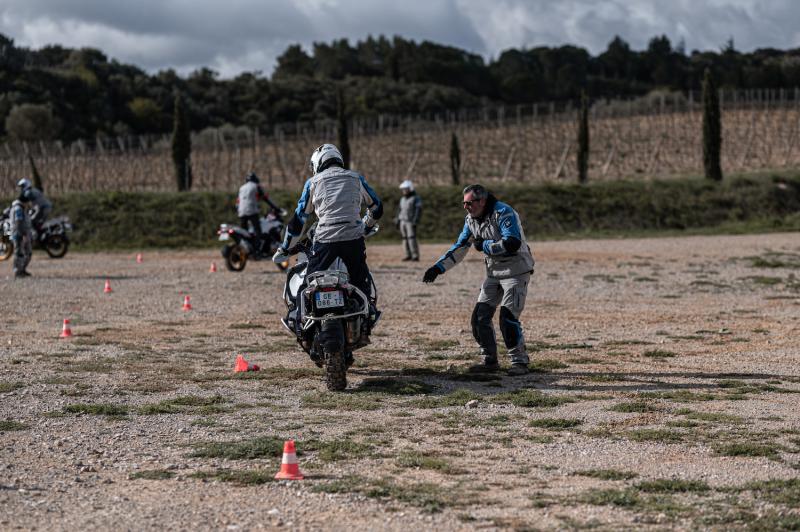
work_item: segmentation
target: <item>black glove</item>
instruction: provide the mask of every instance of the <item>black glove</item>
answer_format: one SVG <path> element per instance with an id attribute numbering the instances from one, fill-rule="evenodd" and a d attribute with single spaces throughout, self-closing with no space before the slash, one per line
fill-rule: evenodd
<path id="1" fill-rule="evenodd" d="M 426 270 L 423 277 L 423 283 L 430 283 L 434 282 L 437 277 L 443 272 L 435 265 Z"/>
<path id="2" fill-rule="evenodd" d="M 476 250 L 480 252 L 483 252 L 483 246 L 484 240 L 480 239 L 477 239 L 473 241 L 473 245 Z"/>

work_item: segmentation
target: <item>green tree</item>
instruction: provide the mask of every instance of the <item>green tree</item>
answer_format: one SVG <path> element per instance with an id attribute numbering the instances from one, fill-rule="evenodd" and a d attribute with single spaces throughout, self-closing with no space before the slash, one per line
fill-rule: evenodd
<path id="1" fill-rule="evenodd" d="M 174 102 L 174 121 L 171 146 L 172 150 L 172 156 L 178 191 L 187 191 L 191 189 L 192 182 L 191 159 L 191 145 L 190 128 L 183 100 L 180 93 L 176 92 Z"/>
<path id="2" fill-rule="evenodd" d="M 453 132 L 451 137 L 450 156 L 450 164 L 452 181 L 454 185 L 458 185 L 460 182 L 460 175 L 461 165 L 460 150 L 458 138 L 455 132 Z"/>
<path id="3" fill-rule="evenodd" d="M 706 68 L 702 85 L 703 93 L 703 160 L 705 177 L 715 181 L 721 181 L 723 177 L 721 168 L 720 157 L 722 140 L 721 135 L 721 123 L 720 108 L 716 84 L 710 70 Z"/>
<path id="4" fill-rule="evenodd" d="M 17 140 L 24 141 L 30 141 L 47 140 L 56 137 L 60 126 L 59 122 L 54 116 L 52 110 L 49 105 L 27 104 L 21 104 L 13 107 L 6 118 L 5 125 L 6 130 L 11 137 Z"/>
<path id="5" fill-rule="evenodd" d="M 138 132 L 146 133 L 158 130 L 161 126 L 162 117 L 160 108 L 156 102 L 149 98 L 136 97 L 128 103 L 128 108 L 133 116 L 135 126 Z"/>
<path id="6" fill-rule="evenodd" d="M 578 116 L 578 129 L 577 140 L 578 144 L 577 157 L 578 180 L 581 184 L 586 183 L 588 176 L 589 151 L 590 147 L 589 142 L 589 126 L 588 122 L 589 108 L 588 98 L 584 90 L 581 95 L 581 101 Z"/>
<path id="7" fill-rule="evenodd" d="M 340 86 L 337 90 L 337 106 L 338 138 L 338 146 L 343 158 L 343 161 L 345 168 L 349 168 L 350 164 L 350 151 L 348 131 L 348 118 L 345 101 L 344 89 Z"/>

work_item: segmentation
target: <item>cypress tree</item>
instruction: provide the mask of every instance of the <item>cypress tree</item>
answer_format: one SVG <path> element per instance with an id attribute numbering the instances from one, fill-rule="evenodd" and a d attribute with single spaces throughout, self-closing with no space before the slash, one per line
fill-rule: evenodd
<path id="1" fill-rule="evenodd" d="M 44 192 L 44 188 L 43 184 L 42 179 L 38 171 L 33 159 L 29 153 L 28 157 L 31 168 L 33 186 L 43 192 Z"/>
<path id="2" fill-rule="evenodd" d="M 450 156 L 451 177 L 454 185 L 458 185 L 460 181 L 460 171 L 461 167 L 460 150 L 458 138 L 455 132 L 453 132 L 451 137 Z"/>
<path id="3" fill-rule="evenodd" d="M 721 136 L 721 116 L 717 88 L 710 70 L 706 68 L 702 85 L 703 107 L 703 160 L 705 177 L 715 181 L 721 181 L 723 177 L 721 167 L 720 158 L 722 141 Z"/>
<path id="4" fill-rule="evenodd" d="M 191 156 L 191 145 L 190 128 L 182 97 L 180 93 L 176 92 L 174 103 L 174 122 L 171 145 L 173 162 L 178 191 L 187 191 L 191 189 L 192 183 Z"/>
<path id="5" fill-rule="evenodd" d="M 586 183 L 588 178 L 589 148 L 589 128 L 588 121 L 589 107 L 588 98 L 584 90 L 582 91 L 580 108 L 578 118 L 578 131 L 577 140 L 578 144 L 577 157 L 577 161 L 578 177 L 579 183 Z"/>
<path id="6" fill-rule="evenodd" d="M 350 148 L 349 143 L 347 122 L 348 118 L 345 105 L 344 92 L 344 88 L 340 87 L 337 90 L 337 100 L 338 146 L 343 159 L 344 167 L 349 169 L 350 165 Z"/>

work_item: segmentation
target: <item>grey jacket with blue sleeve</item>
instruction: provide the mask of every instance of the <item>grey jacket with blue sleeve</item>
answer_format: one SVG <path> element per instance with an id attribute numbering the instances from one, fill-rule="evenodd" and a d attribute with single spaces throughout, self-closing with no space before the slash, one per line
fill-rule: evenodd
<path id="1" fill-rule="evenodd" d="M 315 213 L 319 219 L 314 238 L 315 242 L 326 243 L 354 240 L 364 236 L 366 225 L 370 227 L 384 214 L 382 204 L 376 193 L 367 183 L 363 175 L 353 171 L 334 166 L 317 173 L 306 181 L 294 215 L 287 226 L 287 231 L 283 246 L 288 249 L 300 234 L 304 225 L 310 214 Z M 362 221 L 361 214 L 362 201 L 367 208 L 367 216 Z"/>
<path id="2" fill-rule="evenodd" d="M 467 214 L 462 231 L 455 243 L 437 262 L 435 266 L 443 273 L 447 271 L 463 260 L 470 248 L 478 242 L 485 256 L 486 272 L 488 277 L 504 279 L 532 272 L 534 268 L 534 258 L 525 237 L 518 213 L 508 205 L 498 200 L 491 194 L 487 200 L 486 213 L 482 218 L 473 218 Z"/>

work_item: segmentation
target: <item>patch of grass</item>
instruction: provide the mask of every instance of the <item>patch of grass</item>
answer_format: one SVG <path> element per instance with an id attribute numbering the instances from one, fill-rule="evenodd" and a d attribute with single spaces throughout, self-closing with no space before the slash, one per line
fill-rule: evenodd
<path id="1" fill-rule="evenodd" d="M 710 488 L 706 482 L 694 480 L 668 479 L 656 479 L 658 480 L 643 481 L 634 486 L 641 491 L 649 493 L 677 493 L 700 492 L 710 491 Z"/>
<path id="2" fill-rule="evenodd" d="M 301 396 L 301 406 L 304 408 L 312 408 L 316 409 L 345 411 L 350 410 L 362 410 L 366 411 L 379 409 L 381 407 L 382 399 L 378 394 L 371 394 L 363 393 L 359 394 L 349 393 L 315 392 Z"/>
<path id="3" fill-rule="evenodd" d="M 729 414 L 721 413 L 691 412 L 684 414 L 688 419 L 711 422 L 734 424 L 741 424 L 745 422 L 745 419 L 739 416 Z"/>
<path id="4" fill-rule="evenodd" d="M 413 380 L 407 380 L 396 378 L 386 378 L 382 379 L 365 379 L 353 392 L 369 392 L 396 395 L 414 395 L 427 394 L 434 391 L 435 387 L 421 381 Z"/>
<path id="5" fill-rule="evenodd" d="M 744 489 L 750 490 L 760 497 L 776 504 L 782 504 L 796 508 L 800 507 L 800 478 L 795 478 L 791 479 L 783 479 L 753 482 L 746 485 Z"/>
<path id="6" fill-rule="evenodd" d="M 673 352 L 665 350 L 659 349 L 653 349 L 655 350 L 649 350 L 645 351 L 642 355 L 649 358 L 669 358 L 677 356 L 677 354 Z"/>
<path id="7" fill-rule="evenodd" d="M 183 413 L 198 413 L 205 414 L 218 413 L 226 410 L 220 405 L 226 402 L 226 399 L 220 395 L 216 395 L 209 397 L 204 397 L 193 395 L 188 395 L 162 401 L 155 404 L 144 405 L 137 410 L 138 414 L 149 415 Z"/>
<path id="8" fill-rule="evenodd" d="M 610 411 L 625 413 L 649 413 L 658 411 L 658 408 L 653 403 L 646 401 L 631 401 L 629 402 L 624 402 L 616 404 L 609 408 Z"/>
<path id="9" fill-rule="evenodd" d="M 356 442 L 352 440 L 339 438 L 325 442 L 307 442 L 305 446 L 307 450 L 314 450 L 318 451 L 318 458 L 324 462 L 330 462 L 343 460 L 363 458 L 368 453 L 372 451 L 373 447 L 367 444 Z"/>
<path id="10" fill-rule="evenodd" d="M 228 328 L 233 329 L 245 330 L 250 329 L 256 329 L 264 327 L 258 324 L 248 323 L 235 323 L 228 326 Z"/>
<path id="11" fill-rule="evenodd" d="M 11 420 L 4 420 L 0 422 L 0 433 L 5 432 L 25 430 L 29 428 L 26 424 L 19 422 Z"/>
<path id="12" fill-rule="evenodd" d="M 593 469 L 591 470 L 577 471 L 572 474 L 582 476 L 604 480 L 615 481 L 624 480 L 628 480 L 638 477 L 636 473 L 611 469 Z"/>
<path id="13" fill-rule="evenodd" d="M 123 416 L 127 415 L 128 411 L 127 407 L 123 405 L 103 404 L 96 404 L 81 403 L 68 405 L 62 410 L 66 413 L 111 416 Z"/>
<path id="14" fill-rule="evenodd" d="M 713 448 L 717 455 L 723 456 L 742 457 L 740 456 L 758 457 L 777 458 L 778 454 L 781 448 L 778 444 L 767 444 L 748 442 L 735 442 L 737 443 L 721 444 L 715 445 Z"/>
<path id="15" fill-rule="evenodd" d="M 625 434 L 627 438 L 633 441 L 642 442 L 652 441 L 666 443 L 678 443 L 683 441 L 684 437 L 680 432 L 663 429 L 638 429 L 636 430 L 629 431 Z"/>
<path id="16" fill-rule="evenodd" d="M 236 485 L 243 486 L 261 485 L 274 481 L 274 472 L 250 470 L 218 469 L 214 471 L 200 471 L 190 474 L 190 478 L 206 480 L 214 480 L 232 483 Z"/>
<path id="17" fill-rule="evenodd" d="M 349 476 L 312 486 L 312 491 L 326 493 L 357 493 L 370 498 L 381 499 L 388 499 L 418 507 L 424 511 L 432 513 L 437 512 L 448 506 L 456 506 L 463 498 L 454 490 L 430 483 L 400 484 L 387 479 L 374 480 L 356 476 Z"/>
<path id="18" fill-rule="evenodd" d="M 577 501 L 581 503 L 599 506 L 610 505 L 620 507 L 634 507 L 640 504 L 641 501 L 638 495 L 634 490 L 628 489 L 621 490 L 615 489 L 594 489 L 583 493 L 577 497 Z"/>
<path id="19" fill-rule="evenodd" d="M 498 394 L 491 398 L 491 402 L 499 404 L 512 404 L 515 406 L 529 408 L 553 408 L 566 403 L 574 402 L 572 398 L 558 396 L 550 394 L 545 394 L 536 390 L 526 389 L 521 389 L 513 391 Z"/>
<path id="20" fill-rule="evenodd" d="M 545 428 L 551 430 L 566 430 L 574 428 L 582 424 L 582 420 L 578 419 L 558 418 L 544 418 L 542 419 L 532 420 L 529 425 L 533 427 Z"/>
<path id="21" fill-rule="evenodd" d="M 455 474 L 461 471 L 452 466 L 446 459 L 427 453 L 415 451 L 402 451 L 398 456 L 396 462 L 398 466 L 405 468 L 415 468 L 432 470 L 440 472 L 444 474 Z"/>
<path id="22" fill-rule="evenodd" d="M 783 279 L 779 277 L 765 276 L 750 276 L 742 278 L 742 279 L 753 283 L 759 285 L 769 286 L 773 286 L 782 283 Z"/>
<path id="23" fill-rule="evenodd" d="M 530 362 L 529 366 L 530 372 L 543 373 L 547 373 L 554 370 L 569 368 L 568 364 L 562 362 L 554 359 L 535 359 Z"/>
<path id="24" fill-rule="evenodd" d="M 23 383 L 15 382 L 0 382 L 0 393 L 8 393 L 18 389 L 24 387 Z"/>
<path id="25" fill-rule="evenodd" d="M 248 440 L 236 441 L 203 443 L 195 445 L 195 450 L 191 453 L 190 457 L 209 458 L 221 458 L 235 460 L 277 457 L 282 456 L 284 444 L 284 439 L 276 437 L 268 436 L 266 437 L 260 437 Z M 298 450 L 298 455 L 301 454 Z"/>
<path id="26" fill-rule="evenodd" d="M 431 339 L 419 337 L 411 338 L 411 344 L 422 350 L 439 351 L 459 347 L 459 341 L 451 339 Z"/>
<path id="27" fill-rule="evenodd" d="M 128 478 L 131 480 L 137 479 L 156 480 L 163 480 L 170 479 L 175 477 L 175 473 L 164 469 L 156 469 L 154 470 L 144 470 L 135 472 L 130 474 Z"/>
<path id="28" fill-rule="evenodd" d="M 693 392 L 686 390 L 673 390 L 675 391 L 653 392 L 646 392 L 641 394 L 642 398 L 665 399 L 680 402 L 693 402 L 712 401 L 718 399 L 717 395 L 703 392 Z"/>
<path id="29" fill-rule="evenodd" d="M 470 390 L 464 389 L 458 389 L 448 394 L 439 396 L 430 396 L 416 400 L 409 405 L 418 408 L 438 408 L 459 406 L 463 406 L 472 399 L 480 399 L 481 396 Z"/>

